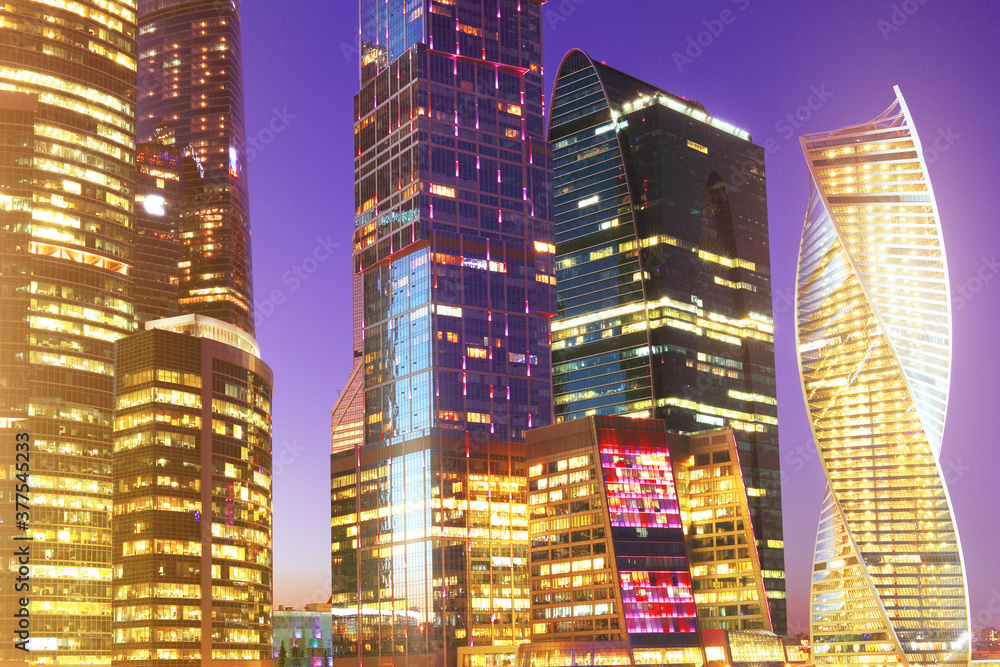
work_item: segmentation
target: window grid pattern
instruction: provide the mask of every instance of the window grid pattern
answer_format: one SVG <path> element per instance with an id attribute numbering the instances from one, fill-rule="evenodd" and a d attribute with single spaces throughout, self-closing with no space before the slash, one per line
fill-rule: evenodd
<path id="1" fill-rule="evenodd" d="M 784 590 L 774 587 L 765 592 L 764 579 L 749 510 L 748 498 L 759 495 L 762 490 L 744 486 L 736 441 L 731 431 L 715 432 L 671 437 L 671 446 L 691 566 L 692 581 L 700 625 L 703 630 L 772 630 L 766 596 L 784 596 Z"/>
<path id="2" fill-rule="evenodd" d="M 138 323 L 178 315 L 179 256 L 180 178 L 180 155 L 176 145 L 149 143 L 138 145 L 137 156 L 135 264 L 133 272 L 136 318 Z"/>
<path id="3" fill-rule="evenodd" d="M 881 664 L 898 661 L 913 665 L 966 664 L 969 658 L 968 597 L 958 534 L 939 462 L 951 360 L 951 308 L 941 227 L 919 140 L 899 88 L 888 110 L 870 123 L 802 138 L 813 183 L 800 254 L 796 311 L 800 371 L 814 436 L 827 475 L 828 490 L 818 531 L 811 599 L 812 646 L 817 664 Z"/>
<path id="4" fill-rule="evenodd" d="M 338 659 L 379 658 L 424 665 L 429 655 L 454 666 L 458 648 L 517 644 L 528 637 L 527 530 L 523 441 L 526 431 L 551 422 L 549 319 L 554 310 L 554 253 L 548 196 L 551 158 L 545 142 L 541 53 L 542 14 L 536 2 L 453 0 L 412 3 L 360 1 L 361 88 L 355 98 L 355 222 L 353 268 L 360 300 L 355 309 L 357 370 L 350 381 L 362 385 L 351 404 L 338 404 L 335 418 L 340 425 L 355 424 L 356 400 L 363 401 L 362 435 L 335 431 L 337 452 L 331 460 L 334 603 L 357 614 L 358 623 L 337 628 Z"/>
<path id="5" fill-rule="evenodd" d="M 0 181 L 5 185 L 13 178 L 20 193 L 4 191 L 0 205 L 0 247 L 4 248 L 3 284 L 22 280 L 9 297 L 22 311 L 4 310 L 20 320 L 10 331 L 18 340 L 14 354 L 23 371 L 17 374 L 18 409 L 26 400 L 28 421 L 21 427 L 31 434 L 32 541 L 32 661 L 38 663 L 110 664 L 111 642 L 111 448 L 114 342 L 135 329 L 130 270 L 134 263 L 132 236 L 135 170 L 136 9 L 134 0 L 82 0 L 76 3 L 47 3 L 13 0 L 0 6 L 0 96 L 18 92 L 36 96 L 31 135 L 20 127 L 14 142 L 34 149 L 18 156 L 9 145 L 0 150 L 13 163 L 0 166 Z M 23 274 L 7 277 L 10 261 L 19 261 Z M 15 591 L 6 567 L 2 590 Z M 6 123 L 14 120 L 3 110 Z"/>
<path id="6" fill-rule="evenodd" d="M 749 518 L 761 542 L 759 553 L 769 597 L 764 601 L 777 633 L 785 631 L 783 536 L 765 178 L 763 149 L 751 142 L 747 134 L 709 116 L 700 104 L 677 97 L 594 60 L 578 50 L 568 53 L 557 75 L 549 133 L 553 149 L 556 240 L 557 316 L 552 320 L 553 396 L 557 423 L 595 414 L 663 418 L 670 430 L 689 433 L 724 427 L 736 432 L 744 485 L 764 492 L 749 499 Z M 723 178 L 742 172 L 739 188 Z"/>
<path id="7" fill-rule="evenodd" d="M 117 403 L 112 477 L 116 488 L 113 552 L 113 629 L 115 645 L 112 664 L 134 666 L 212 664 L 221 659 L 253 667 L 271 662 L 271 371 L 254 355 L 215 340 L 157 328 L 132 335 L 118 344 Z"/>
<path id="8" fill-rule="evenodd" d="M 543 662 L 561 655 L 571 658 L 573 647 L 578 661 L 590 651 L 591 645 L 623 648 L 626 664 L 699 664 L 703 663 L 698 620 L 685 548 L 681 514 L 666 435 L 661 421 L 594 416 L 532 431 L 528 440 L 529 529 L 531 544 L 532 644 L 520 652 Z"/>
<path id="9" fill-rule="evenodd" d="M 179 285 L 181 310 L 201 314 L 236 325 L 253 335 L 254 328 L 250 222 L 247 166 L 252 154 L 287 121 L 278 114 L 253 138 L 248 152 L 245 130 L 239 3 L 229 0 L 214 0 L 184 4 L 175 1 L 143 0 L 139 8 L 138 98 L 140 109 L 136 133 L 140 142 L 152 142 L 166 132 L 172 134 L 181 155 L 182 183 L 179 231 L 181 246 Z"/>

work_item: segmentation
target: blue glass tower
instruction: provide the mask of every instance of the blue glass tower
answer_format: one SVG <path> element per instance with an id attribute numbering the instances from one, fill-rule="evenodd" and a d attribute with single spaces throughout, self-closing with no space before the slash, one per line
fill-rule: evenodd
<path id="1" fill-rule="evenodd" d="M 528 543 L 523 439 L 526 430 L 551 423 L 549 318 L 554 314 L 554 247 L 547 195 L 550 163 L 544 127 L 540 2 L 521 0 L 430 0 L 419 2 L 361 0 L 360 91 L 355 99 L 356 213 L 354 243 L 356 362 L 351 385 L 335 412 L 332 468 L 333 604 L 358 611 L 359 623 L 345 625 L 333 642 L 344 658 L 454 665 L 458 647 L 512 644 L 528 637 Z"/>

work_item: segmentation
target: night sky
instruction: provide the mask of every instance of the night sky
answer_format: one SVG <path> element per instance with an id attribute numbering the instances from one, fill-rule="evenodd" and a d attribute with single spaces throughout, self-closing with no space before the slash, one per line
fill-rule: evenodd
<path id="1" fill-rule="evenodd" d="M 759 146 L 770 140 L 767 166 L 790 632 L 807 631 L 808 579 L 825 478 L 808 427 L 796 365 L 793 318 L 793 282 L 810 183 L 797 135 L 834 129 L 872 119 L 892 103 L 894 83 L 900 85 L 924 145 L 943 225 L 954 303 L 954 351 L 951 399 L 941 463 L 947 477 L 966 558 L 974 627 L 1000 625 L 998 433 L 1000 429 L 998 326 L 1000 322 L 1000 225 L 996 211 L 1000 185 L 997 110 L 1000 106 L 1000 12 L 992 2 L 929 0 L 856 0 L 766 3 L 762 0 L 643 2 L 636 0 L 551 0 L 543 7 L 546 81 L 549 92 L 562 56 L 572 47 L 675 94 L 699 100 L 715 115 L 749 131 Z M 275 604 L 299 607 L 329 596 L 329 413 L 351 367 L 350 242 L 353 226 L 353 95 L 358 88 L 357 3 L 350 0 L 243 1 L 243 41 L 258 337 L 265 361 L 274 369 L 274 482 Z"/>

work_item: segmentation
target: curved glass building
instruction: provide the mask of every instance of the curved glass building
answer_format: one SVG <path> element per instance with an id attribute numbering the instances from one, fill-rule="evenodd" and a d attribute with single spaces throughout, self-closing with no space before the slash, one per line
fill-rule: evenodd
<path id="1" fill-rule="evenodd" d="M 31 436 L 28 525 L 15 526 L 13 515 L 1 517 L 0 537 L 26 539 L 19 545 L 30 545 L 30 591 L 16 588 L 8 550 L 0 580 L 0 631 L 5 639 L 0 664 L 28 659 L 33 664 L 84 665 L 109 664 L 111 644 L 111 442 L 114 388 L 114 342 L 135 330 L 133 299 L 136 78 L 136 5 L 134 0 L 81 0 L 73 3 L 14 0 L 0 4 L 0 331 L 0 434 L 6 444 L 15 442 L 4 429 L 13 425 Z M 30 653 L 14 648 L 11 622 L 19 594 L 30 599 Z M 15 507 L 14 485 L 2 489 L 10 509 Z M 6 472 L 4 485 L 17 481 Z"/>
<path id="2" fill-rule="evenodd" d="M 920 143 L 899 88 L 889 110 L 870 122 L 831 132 L 801 137 L 813 184 L 802 241 L 797 281 L 796 320 L 800 371 L 813 432 L 829 484 L 817 538 L 811 599 L 812 643 L 816 665 L 966 665 L 969 659 L 969 622 L 968 599 L 959 539 L 939 461 L 950 377 L 951 349 L 951 302 L 941 226 Z"/>
<path id="3" fill-rule="evenodd" d="M 725 517 L 712 508 L 695 508 L 699 520 L 709 517 L 730 535 L 716 535 L 716 547 L 696 568 L 695 590 L 699 600 L 702 628 L 785 632 L 784 568 L 764 151 L 746 132 L 708 113 L 702 104 L 666 92 L 573 50 L 565 58 L 557 74 L 549 131 L 553 154 L 557 297 L 557 317 L 551 322 L 553 392 L 556 423 L 594 415 L 661 418 L 669 430 L 686 433 L 729 427 L 736 435 L 740 467 L 749 502 L 749 516 Z M 731 568 L 735 561 L 750 563 L 749 545 L 732 550 L 747 518 L 753 526 L 767 596 L 761 600 L 754 585 L 740 585 L 751 573 Z M 732 594 L 739 585 L 746 596 Z"/>
<path id="4" fill-rule="evenodd" d="M 180 310 L 210 316 L 254 333 L 251 245 L 247 165 L 249 158 L 245 137 L 240 12 L 237 0 L 141 0 L 138 7 L 139 37 L 137 138 L 141 142 L 154 142 L 163 123 L 169 123 L 183 159 L 180 230 Z M 251 151 L 261 148 L 253 137 Z"/>

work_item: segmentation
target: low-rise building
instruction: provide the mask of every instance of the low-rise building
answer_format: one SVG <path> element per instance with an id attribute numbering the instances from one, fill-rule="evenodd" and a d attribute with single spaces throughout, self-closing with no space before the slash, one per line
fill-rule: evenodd
<path id="1" fill-rule="evenodd" d="M 273 667 L 329 667 L 332 663 L 333 654 L 332 637 L 333 614 L 328 605 L 306 605 L 305 611 L 280 607 L 272 613 Z"/>

